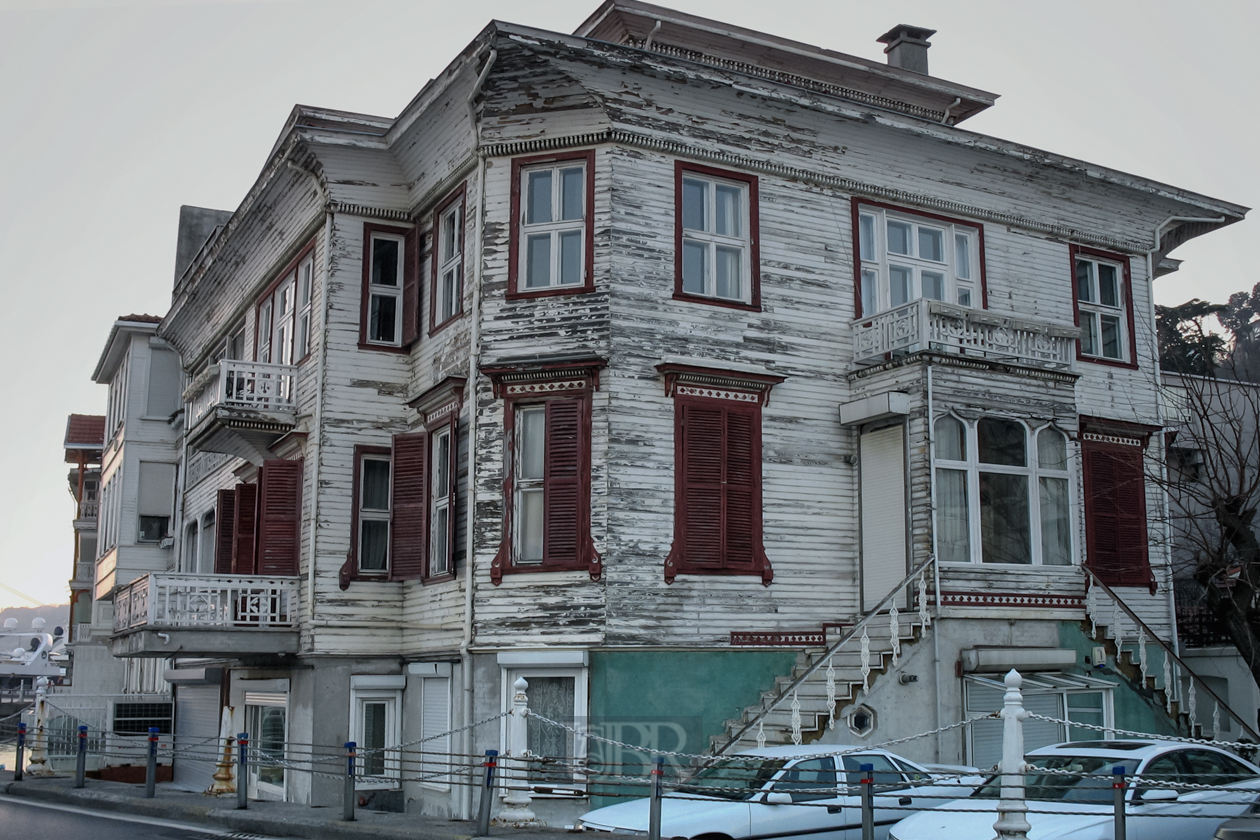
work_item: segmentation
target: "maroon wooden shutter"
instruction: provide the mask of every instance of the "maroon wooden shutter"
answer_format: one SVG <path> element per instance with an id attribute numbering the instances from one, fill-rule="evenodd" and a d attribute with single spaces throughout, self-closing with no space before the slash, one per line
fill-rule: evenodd
<path id="1" fill-rule="evenodd" d="M 755 503 L 759 496 L 757 488 L 761 465 L 756 453 L 757 416 L 748 412 L 736 410 L 732 406 L 726 412 L 725 507 L 723 516 L 725 541 L 724 565 L 729 567 L 752 566 L 755 558 L 756 543 L 760 536 L 760 528 L 755 526 L 760 514 Z"/>
<path id="2" fill-rule="evenodd" d="M 687 566 L 720 568 L 723 561 L 724 524 L 723 493 L 726 413 L 721 406 L 685 403 L 680 406 L 683 445 L 682 480 L 682 501 L 677 507 L 680 514 L 683 540 L 684 560 Z"/>
<path id="3" fill-rule="evenodd" d="M 1154 582 L 1148 559 L 1143 462 L 1143 453 L 1141 447 L 1087 442 L 1083 448 L 1086 493 L 1087 549 L 1089 565 L 1102 581 L 1110 585 L 1150 586 Z"/>
<path id="4" fill-rule="evenodd" d="M 389 575 L 391 580 L 418 579 L 423 576 L 425 559 L 427 555 L 426 522 L 428 510 L 427 473 L 428 435 L 423 432 L 393 436 L 392 458 L 392 491 L 390 565 Z"/>
<path id="5" fill-rule="evenodd" d="M 232 574 L 232 557 L 234 541 L 235 507 L 235 489 L 219 489 L 215 521 L 216 526 L 215 574 L 223 575 Z"/>
<path id="6" fill-rule="evenodd" d="M 259 488 L 258 556 L 257 573 L 264 575 L 298 575 L 300 537 L 300 516 L 301 486 L 303 462 L 299 460 L 270 460 L 263 463 Z"/>
<path id="7" fill-rule="evenodd" d="M 254 484 L 239 484 L 235 490 L 234 530 L 232 561 L 232 574 L 249 575 L 255 574 L 256 562 L 256 539 L 258 486 Z"/>
<path id="8" fill-rule="evenodd" d="M 402 342 L 404 346 L 414 343 L 419 335 L 419 287 L 420 237 L 418 228 L 413 227 L 404 235 L 403 301 L 403 329 Z"/>
<path id="9" fill-rule="evenodd" d="M 550 400 L 546 404 L 546 444 L 544 474 L 544 544 L 543 563 L 549 565 L 573 565 L 581 562 L 581 549 L 583 545 L 584 506 L 583 501 L 583 445 L 582 401 L 575 399 Z"/>

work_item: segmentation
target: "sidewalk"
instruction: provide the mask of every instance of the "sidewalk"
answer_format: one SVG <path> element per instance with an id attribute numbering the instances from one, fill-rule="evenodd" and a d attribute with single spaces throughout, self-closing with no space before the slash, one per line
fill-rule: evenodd
<path id="1" fill-rule="evenodd" d="M 234 832 L 281 837 L 298 837 L 324 840 L 463 840 L 475 833 L 474 821 L 454 821 L 417 815 L 356 810 L 355 822 L 341 822 L 341 808 L 307 806 L 289 803 L 250 801 L 248 810 L 235 810 L 235 797 L 217 798 L 158 785 L 156 799 L 143 799 L 143 786 L 88 779 L 84 789 L 74 789 L 72 776 L 12 781 L 12 771 L 0 772 L 0 795 L 37 801 L 203 825 Z M 489 836 L 525 840 L 571 840 L 580 833 L 561 828 L 520 829 L 492 827 Z"/>

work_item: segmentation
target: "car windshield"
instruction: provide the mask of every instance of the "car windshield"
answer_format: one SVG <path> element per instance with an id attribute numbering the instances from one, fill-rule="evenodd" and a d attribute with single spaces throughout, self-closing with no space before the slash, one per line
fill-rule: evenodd
<path id="1" fill-rule="evenodd" d="M 767 759 L 760 762 L 736 759 L 724 759 L 706 766 L 677 789 L 681 792 L 699 794 L 737 800 L 745 799 L 759 791 L 786 765 L 787 761 L 780 759 Z"/>
<path id="2" fill-rule="evenodd" d="M 1025 798 L 1032 800 L 1076 802 L 1109 803 L 1113 800 L 1112 780 L 1110 775 L 1115 767 L 1123 766 L 1126 775 L 1133 775 L 1139 762 L 1136 758 L 1121 759 L 1086 756 L 1055 755 L 1051 756 L 1031 756 L 1025 760 L 1030 771 L 1025 777 Z M 994 775 L 971 795 L 977 798 L 999 799 L 1001 794 L 1001 775 Z M 1037 769 L 1048 771 L 1039 773 Z"/>

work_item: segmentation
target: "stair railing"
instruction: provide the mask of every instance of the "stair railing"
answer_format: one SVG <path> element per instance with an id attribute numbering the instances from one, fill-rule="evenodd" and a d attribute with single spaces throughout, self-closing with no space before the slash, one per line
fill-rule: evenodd
<path id="1" fill-rule="evenodd" d="M 875 608 L 871 610 L 846 633 L 826 649 L 824 653 L 763 708 L 733 736 L 712 752 L 714 756 L 722 755 L 739 741 L 790 696 L 794 695 L 799 686 L 825 666 L 830 666 L 831 658 L 851 640 L 861 634 L 864 681 L 869 677 L 869 637 L 866 631 L 869 624 L 887 608 L 892 648 L 892 662 L 894 666 L 900 655 L 900 614 L 895 602 L 913 584 L 917 584 L 918 596 L 918 623 L 925 628 L 931 625 L 934 611 L 939 616 L 939 587 L 933 578 L 933 610 L 929 610 L 927 594 L 928 568 L 935 568 L 936 560 L 933 556 L 916 568 L 886 595 Z M 833 724 L 835 712 L 833 672 L 829 673 L 828 706 Z M 799 714 L 794 710 L 794 741 L 799 744 Z"/>
<path id="2" fill-rule="evenodd" d="M 1229 714 L 1251 738 L 1260 743 L 1260 735 L 1204 682 L 1174 651 L 1171 646 L 1159 637 L 1107 584 L 1100 580 L 1093 570 L 1083 566 L 1090 592 L 1087 598 L 1087 613 L 1095 634 L 1098 623 L 1110 626 L 1116 642 L 1116 661 L 1119 663 L 1125 639 L 1118 612 L 1123 612 L 1134 624 L 1137 634 L 1135 641 L 1138 649 L 1139 666 L 1144 686 L 1147 673 L 1147 656 L 1145 647 L 1148 639 L 1154 641 L 1165 652 L 1164 673 L 1164 689 L 1169 715 L 1177 686 L 1174 666 L 1187 677 L 1186 710 L 1191 737 L 1196 737 L 1197 714 L 1196 683 L 1217 704 L 1213 716 L 1213 736 L 1219 734 L 1219 715 L 1222 710 Z M 1100 611 L 1094 604 L 1095 587 L 1105 593 L 1112 600 L 1113 614 L 1110 622 L 1097 619 Z"/>

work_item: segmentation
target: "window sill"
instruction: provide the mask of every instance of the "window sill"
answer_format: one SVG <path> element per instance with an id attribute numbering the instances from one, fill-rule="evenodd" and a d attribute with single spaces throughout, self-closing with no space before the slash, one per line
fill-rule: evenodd
<path id="1" fill-rule="evenodd" d="M 760 302 L 750 303 L 705 296 L 689 294 L 676 291 L 672 296 L 675 301 L 694 303 L 712 306 L 758 312 L 763 311 Z"/>
<path id="2" fill-rule="evenodd" d="M 448 582 L 456 580 L 457 576 L 453 570 L 452 572 L 445 574 L 429 577 L 424 577 L 420 579 L 421 585 L 430 585 Z"/>
<path id="3" fill-rule="evenodd" d="M 367 350 L 392 353 L 403 354 L 410 352 L 410 346 L 380 344 L 365 342 L 359 342 L 357 347 L 361 350 Z"/>
<path id="4" fill-rule="evenodd" d="M 564 295 L 576 295 L 594 292 L 595 288 L 593 284 L 589 283 L 585 285 L 554 286 L 541 289 L 521 290 L 509 290 L 505 296 L 506 300 L 517 300 Z"/>
<path id="5" fill-rule="evenodd" d="M 450 317 L 439 323 L 431 325 L 428 334 L 431 337 L 442 331 L 452 324 L 462 319 L 465 313 L 462 309 Z"/>
<path id="6" fill-rule="evenodd" d="M 1139 365 L 1135 362 L 1085 355 L 1078 352 L 1077 357 L 1078 362 L 1137 370 Z"/>
<path id="7" fill-rule="evenodd" d="M 987 563 L 976 561 L 947 561 L 941 560 L 940 565 L 947 568 L 958 569 L 968 568 L 1029 571 L 1033 570 L 1066 576 L 1075 576 L 1081 574 L 1081 566 L 1075 563 L 1065 566 L 1036 564 L 994 563 Z"/>

